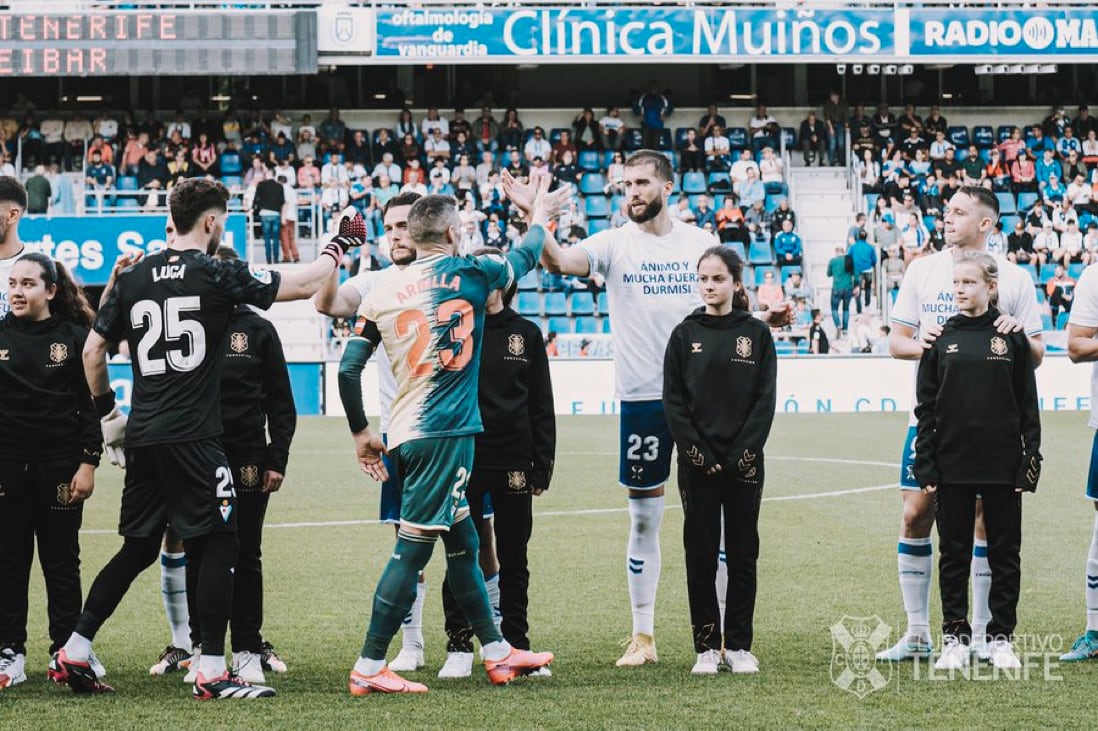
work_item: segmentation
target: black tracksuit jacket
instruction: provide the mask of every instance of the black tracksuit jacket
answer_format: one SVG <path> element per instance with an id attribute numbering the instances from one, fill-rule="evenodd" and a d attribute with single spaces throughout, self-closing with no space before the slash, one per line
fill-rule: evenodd
<path id="1" fill-rule="evenodd" d="M 771 428 L 775 409 L 777 359 L 769 326 L 745 311 L 737 310 L 726 316 L 707 315 L 700 307 L 673 330 L 665 353 L 663 397 L 665 415 L 676 444 L 679 463 L 704 470 L 719 463 L 727 474 L 737 474 L 748 469 L 755 456 L 761 454 Z"/>
<path id="2" fill-rule="evenodd" d="M 1040 416 L 1034 368 L 1028 338 L 1022 333 L 998 334 L 993 323 L 1000 313 L 991 307 L 986 314 L 975 318 L 958 315 L 949 319 L 932 347 L 923 353 L 918 372 L 915 415 L 918 420 L 914 471 L 920 485 L 991 485 L 1020 487 L 1031 492 L 1036 489 L 1040 471 Z"/>

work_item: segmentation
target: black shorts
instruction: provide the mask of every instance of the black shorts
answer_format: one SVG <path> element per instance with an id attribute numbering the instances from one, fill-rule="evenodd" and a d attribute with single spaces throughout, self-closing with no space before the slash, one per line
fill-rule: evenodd
<path id="1" fill-rule="evenodd" d="M 265 455 L 262 451 L 246 450 L 232 450 L 226 449 L 225 452 L 231 469 L 234 485 L 238 495 L 251 494 L 262 494 L 263 480 L 265 469 Z"/>
<path id="2" fill-rule="evenodd" d="M 181 539 L 193 538 L 215 532 L 236 532 L 236 496 L 232 471 L 218 438 L 199 440 L 126 449 L 127 466 L 121 503 L 119 532 L 121 536 L 140 538 L 158 536 L 168 524 Z"/>

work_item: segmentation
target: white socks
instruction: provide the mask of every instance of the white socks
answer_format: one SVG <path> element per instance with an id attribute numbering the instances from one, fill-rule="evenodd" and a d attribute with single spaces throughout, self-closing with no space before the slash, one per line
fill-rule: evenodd
<path id="1" fill-rule="evenodd" d="M 87 662 L 90 656 L 92 648 L 92 641 L 74 632 L 67 641 L 64 648 L 67 657 L 71 660 L 78 662 Z"/>
<path id="2" fill-rule="evenodd" d="M 991 617 L 989 606 L 989 595 L 991 587 L 991 571 L 989 566 L 986 539 L 974 539 L 971 567 L 972 601 L 972 619 L 971 624 L 972 636 L 973 640 L 983 640 Z"/>
<path id="3" fill-rule="evenodd" d="M 502 618 L 500 607 L 500 599 L 499 576 L 498 572 L 496 574 L 485 578 L 485 583 L 489 600 L 491 606 L 493 617 L 493 621 L 498 632 L 501 626 Z"/>
<path id="4" fill-rule="evenodd" d="M 361 657 L 355 662 L 354 670 L 364 676 L 369 677 L 378 674 L 386 665 L 385 659 L 379 660 L 375 660 Z"/>
<path id="5" fill-rule="evenodd" d="M 227 672 L 227 668 L 226 661 L 224 656 L 214 656 L 203 653 L 199 656 L 198 663 L 198 673 L 208 680 L 222 676 Z"/>
<path id="6" fill-rule="evenodd" d="M 898 546 L 898 565 L 899 581 L 908 622 L 907 634 L 929 638 L 929 598 L 933 560 L 931 538 L 908 538 L 900 536 Z"/>
<path id="7" fill-rule="evenodd" d="M 1098 632 L 1098 515 L 1096 515 L 1087 561 L 1086 576 L 1086 588 L 1085 595 L 1087 611 L 1087 632 L 1093 631 Z"/>
<path id="8" fill-rule="evenodd" d="M 505 659 L 511 652 L 513 648 L 505 639 L 500 641 L 488 643 L 482 646 L 481 651 L 481 655 L 484 660 L 493 661 L 497 661 Z"/>
<path id="9" fill-rule="evenodd" d="M 421 580 L 416 585 L 416 597 L 409 612 L 403 621 L 402 630 L 402 649 L 422 650 L 424 643 L 422 628 L 423 609 L 427 590 L 427 584 Z"/>
<path id="10" fill-rule="evenodd" d="M 716 574 L 715 585 L 721 625 L 720 624 L 722 636 L 723 632 L 728 578 L 725 545 L 724 518 L 722 514 L 721 523 L 721 533 L 719 547 L 717 570 Z"/>
<path id="11" fill-rule="evenodd" d="M 645 634 L 654 637 L 654 620 L 655 602 L 661 567 L 659 534 L 664 508 L 664 496 L 649 498 L 631 498 L 627 501 L 630 520 L 630 532 L 627 550 L 627 575 L 633 618 L 633 634 Z"/>
<path id="12" fill-rule="evenodd" d="M 161 571 L 161 588 L 166 615 L 172 633 L 172 646 L 189 651 L 192 647 L 190 634 L 186 587 L 186 554 L 162 551 L 160 555 Z"/>

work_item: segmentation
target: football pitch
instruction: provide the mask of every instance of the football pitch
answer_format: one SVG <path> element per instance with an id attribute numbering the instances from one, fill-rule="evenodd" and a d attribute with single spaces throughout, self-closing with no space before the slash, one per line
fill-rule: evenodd
<path id="1" fill-rule="evenodd" d="M 480 666 L 469 680 L 441 681 L 434 677 L 445 656 L 439 592 L 444 557 L 438 547 L 427 571 L 429 594 L 424 622 L 427 668 L 407 676 L 430 685 L 427 696 L 351 698 L 345 682 L 363 639 L 373 589 L 393 543 L 393 528 L 376 524 L 378 487 L 357 471 L 344 421 L 336 418 L 302 418 L 291 455 L 287 484 L 270 502 L 265 538 L 266 634 L 291 669 L 285 676 L 267 675 L 279 695 L 273 700 L 196 703 L 178 675 L 152 679 L 147 670 L 168 641 L 156 567 L 143 574 L 95 642 L 116 695 L 79 698 L 45 680 L 47 638 L 42 581 L 34 567 L 27 683 L 0 693 L 0 729 L 230 728 L 234 729 L 465 728 L 481 729 L 935 727 L 1089 727 L 1094 725 L 1093 699 L 1098 663 L 1064 666 L 1055 659 L 1084 627 L 1083 576 L 1094 510 L 1082 496 L 1091 440 L 1084 413 L 1045 413 L 1044 423 L 1045 472 L 1038 493 L 1025 496 L 1022 589 L 1018 630 L 1025 671 L 996 677 L 986 664 L 968 678 L 947 678 L 923 665 L 867 665 L 864 650 L 895 641 L 905 622 L 897 583 L 895 547 L 900 515 L 896 467 L 907 420 L 903 414 L 779 416 L 769 441 L 754 649 L 762 667 L 758 676 L 691 677 L 694 658 L 687 610 L 678 494 L 669 487 L 662 534 L 663 568 L 656 618 L 659 664 L 630 670 L 613 667 L 631 627 L 623 559 L 628 525 L 623 490 L 616 485 L 617 420 L 608 416 L 560 418 L 556 474 L 550 491 L 535 500 L 530 619 L 533 647 L 556 652 L 552 679 L 522 679 L 505 688 L 492 688 Z M 85 513 L 83 544 L 84 590 L 120 543 L 116 533 L 121 472 L 107 465 Z M 931 627 L 941 621 L 935 569 Z M 861 636 L 859 628 L 877 629 L 879 619 L 892 633 Z M 848 628 L 833 642 L 833 624 Z"/>

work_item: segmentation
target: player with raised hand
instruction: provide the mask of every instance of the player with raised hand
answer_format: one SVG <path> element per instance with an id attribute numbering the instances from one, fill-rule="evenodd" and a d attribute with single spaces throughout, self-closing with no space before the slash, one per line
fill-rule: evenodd
<path id="1" fill-rule="evenodd" d="M 80 355 L 94 315 L 85 298 L 65 268 L 41 253 L 28 253 L 12 266 L 4 284 L 12 310 L 0 320 L 0 410 L 6 417 L 0 421 L 0 587 L 0 690 L 25 681 L 29 581 L 36 543 L 47 592 L 51 656 L 69 638 L 80 612 L 81 593 L 79 532 L 84 501 L 93 493 L 102 440 L 98 417 L 91 401 Z"/>
<path id="2" fill-rule="evenodd" d="M 999 204 L 993 193 L 979 186 L 964 186 L 950 199 L 944 216 L 946 248 L 940 252 L 915 259 L 907 269 L 891 314 L 890 353 L 896 359 L 917 361 L 941 333 L 943 324 L 959 311 L 953 295 L 954 260 L 965 251 L 986 252 L 986 240 L 999 216 Z M 935 519 L 933 495 L 922 492 L 914 471 L 916 420 L 912 410 L 902 458 L 900 481 L 903 509 L 897 559 L 899 580 L 908 626 L 896 645 L 877 653 L 878 661 L 898 661 L 929 657 L 933 649 L 929 629 L 929 602 L 932 568 L 931 532 Z M 1039 365 L 1043 357 L 1042 326 L 1032 279 L 1025 271 L 998 255 L 998 317 L 995 324 L 1001 334 L 1024 332 L 1028 337 L 1034 365 Z M 972 633 L 977 654 L 987 658 L 986 645 L 980 642 L 991 619 L 988 598 L 991 587 L 991 574 L 987 556 L 987 545 L 980 506 L 978 502 L 972 565 L 973 606 Z"/>
<path id="3" fill-rule="evenodd" d="M 626 566 L 633 620 L 631 641 L 617 666 L 637 666 L 657 661 L 654 637 L 656 595 L 661 567 L 659 531 L 663 516 L 665 484 L 670 475 L 673 442 L 664 415 L 662 397 L 664 351 L 672 330 L 692 311 L 702 304 L 696 286 L 695 264 L 709 247 L 719 243 L 710 233 L 669 216 L 668 199 L 673 188 L 673 171 L 667 158 L 660 152 L 643 149 L 632 154 L 625 163 L 623 183 L 630 223 L 593 235 L 574 248 L 563 250 L 553 241 L 548 241 L 541 256 L 546 271 L 580 277 L 599 273 L 606 282 L 614 349 L 616 396 L 621 402 L 619 484 L 627 489 L 630 524 Z M 502 178 L 507 197 L 522 211 L 530 210 L 531 186 L 520 184 L 504 170 Z M 766 315 L 773 326 L 786 323 L 790 310 L 782 308 Z M 725 579 L 723 565 L 718 571 L 718 583 Z M 723 587 L 718 585 L 718 595 L 724 597 Z"/>
<path id="4" fill-rule="evenodd" d="M 315 293 L 339 263 L 349 247 L 363 244 L 366 229 L 360 215 L 344 212 L 337 235 L 314 262 L 283 274 L 250 270 L 243 261 L 218 261 L 211 256 L 223 236 L 229 191 L 218 182 L 188 178 L 174 187 L 168 199 L 176 234 L 168 249 L 151 255 L 119 275 L 106 297 L 84 349 L 86 377 L 99 414 L 109 414 L 115 409 L 105 359 L 109 345 L 126 339 L 133 355 L 134 387 L 125 439 L 127 469 L 121 507 L 120 530 L 123 546 L 96 578 L 74 631 L 58 655 L 53 679 L 67 683 L 75 693 L 109 692 L 113 689 L 97 681 L 88 663 L 93 637 L 119 604 L 134 579 L 157 559 L 164 528 L 169 522 L 183 540 L 188 559 L 197 577 L 195 603 L 201 624 L 203 653 L 197 667 L 194 695 L 197 699 L 266 697 L 274 695 L 273 689 L 247 684 L 229 672 L 224 655 L 225 636 L 232 609 L 233 573 L 237 558 L 236 495 L 230 465 L 221 446 L 220 379 L 223 360 L 221 350 L 235 306 L 244 303 L 266 308 L 275 300 L 305 299 Z"/>
<path id="5" fill-rule="evenodd" d="M 568 190 L 548 193 L 546 179 L 536 188 L 533 225 L 521 245 L 503 257 L 456 257 L 451 254 L 460 234 L 460 218 L 453 198 L 429 195 L 416 202 L 409 215 L 408 232 L 417 250 L 417 260 L 404 269 L 388 268 L 362 303 L 356 335 L 346 345 L 339 371 L 339 387 L 361 469 L 379 481 L 389 476 L 381 455 L 386 450 L 379 435 L 370 430 L 362 406 L 362 369 L 378 343 L 385 343 L 398 384 L 388 435 L 392 459 L 402 478 L 401 522 L 395 549 L 379 581 L 365 643 L 349 679 L 350 693 L 359 697 L 373 692 L 426 693 L 426 686 L 404 680 L 385 665 L 386 648 L 414 600 L 417 577 L 429 559 L 439 536 L 445 545 L 448 579 L 456 599 L 480 640 L 489 680 L 498 685 L 549 664 L 554 655 L 520 650 L 507 643 L 495 627 L 482 572 L 478 565 L 478 538 L 464 494 L 473 465 L 474 437 L 482 428 L 477 401 L 481 333 L 486 302 L 491 291 L 505 288 L 536 266 L 550 221 L 568 196 Z"/>

